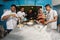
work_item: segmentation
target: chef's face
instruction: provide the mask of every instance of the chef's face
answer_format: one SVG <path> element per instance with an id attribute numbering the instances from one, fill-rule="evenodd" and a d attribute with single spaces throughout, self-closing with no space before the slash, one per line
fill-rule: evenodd
<path id="1" fill-rule="evenodd" d="M 12 12 L 15 12 L 16 11 L 16 7 L 14 6 L 12 6 L 11 9 Z"/>
<path id="2" fill-rule="evenodd" d="M 29 10 L 29 13 L 32 13 L 32 10 Z"/>
<path id="3" fill-rule="evenodd" d="M 42 8 L 38 9 L 38 13 L 42 13 L 42 9 L 40 9 Z"/>
<path id="4" fill-rule="evenodd" d="M 21 8 L 21 11 L 24 12 L 24 8 Z"/>
<path id="5" fill-rule="evenodd" d="M 51 7 L 50 6 L 46 6 L 46 10 L 49 11 L 50 11 Z"/>

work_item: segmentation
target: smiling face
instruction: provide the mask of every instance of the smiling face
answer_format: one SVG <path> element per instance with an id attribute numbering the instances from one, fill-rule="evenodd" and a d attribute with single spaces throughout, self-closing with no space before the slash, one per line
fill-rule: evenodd
<path id="1" fill-rule="evenodd" d="M 16 7 L 12 6 L 11 9 L 12 12 L 15 12 L 16 11 Z"/>
<path id="2" fill-rule="evenodd" d="M 51 10 L 51 7 L 50 6 L 46 6 L 46 10 L 49 11 Z"/>
<path id="3" fill-rule="evenodd" d="M 39 15 L 41 13 L 43 13 L 42 10 L 42 8 L 39 8 L 38 11 Z"/>
<path id="4" fill-rule="evenodd" d="M 23 12 L 24 12 L 24 8 L 19 9 Z"/>

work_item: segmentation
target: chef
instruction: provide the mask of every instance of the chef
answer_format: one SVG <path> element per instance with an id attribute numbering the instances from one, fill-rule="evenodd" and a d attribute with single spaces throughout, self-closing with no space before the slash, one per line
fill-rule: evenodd
<path id="1" fill-rule="evenodd" d="M 45 18 L 45 16 L 42 11 L 42 8 L 39 8 L 38 11 L 38 16 L 37 17 L 38 23 L 40 23 L 44 24 Z"/>
<path id="2" fill-rule="evenodd" d="M 57 11 L 50 8 L 52 7 L 48 4 L 45 6 L 47 13 L 47 21 L 44 23 L 47 24 L 47 28 L 54 30 L 58 29 L 57 28 L 57 16 L 58 18 Z"/>
<path id="3" fill-rule="evenodd" d="M 13 3 L 13 5 L 11 5 L 11 10 L 6 11 L 1 17 L 2 20 L 7 20 L 6 24 L 7 26 L 7 31 L 8 33 L 12 31 L 14 28 L 15 27 L 17 26 L 17 16 L 16 11 L 16 7 Z"/>
<path id="4" fill-rule="evenodd" d="M 17 12 L 18 17 L 23 21 L 25 16 L 26 15 L 24 11 L 24 7 L 23 6 L 20 10 L 20 11 Z"/>

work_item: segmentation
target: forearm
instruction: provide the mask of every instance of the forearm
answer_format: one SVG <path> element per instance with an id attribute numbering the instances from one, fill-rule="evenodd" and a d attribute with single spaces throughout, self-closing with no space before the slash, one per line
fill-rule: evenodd
<path id="1" fill-rule="evenodd" d="M 49 20 L 48 23 L 58 21 L 55 19 L 51 20 Z"/>
<path id="2" fill-rule="evenodd" d="M 7 20 L 10 16 L 5 16 L 1 19 L 3 20 Z"/>
<path id="3" fill-rule="evenodd" d="M 49 20 L 48 19 L 48 23 L 57 21 L 57 17 L 57 16 L 53 18 L 55 19 Z"/>

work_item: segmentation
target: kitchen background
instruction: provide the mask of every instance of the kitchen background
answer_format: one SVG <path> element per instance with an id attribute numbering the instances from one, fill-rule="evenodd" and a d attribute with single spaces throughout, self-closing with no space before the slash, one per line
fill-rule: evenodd
<path id="1" fill-rule="evenodd" d="M 14 4 L 17 6 L 42 6 L 44 8 L 42 9 L 46 9 L 44 7 L 46 4 L 50 4 L 51 5 L 53 9 L 55 9 L 58 13 L 60 15 L 60 0 L 0 0 L 0 25 L 4 25 L 3 26 L 6 30 L 6 21 L 1 21 L 1 16 L 4 12 L 4 10 L 9 10 L 11 5 Z M 60 21 L 60 17 L 59 15 L 58 17 L 58 24 L 60 24 L 60 22 L 59 19 Z"/>

